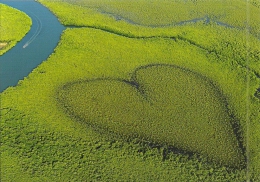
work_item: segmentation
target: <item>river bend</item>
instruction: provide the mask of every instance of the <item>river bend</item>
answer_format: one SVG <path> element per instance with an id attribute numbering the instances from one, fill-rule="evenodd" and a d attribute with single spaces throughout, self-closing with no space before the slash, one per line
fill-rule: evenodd
<path id="1" fill-rule="evenodd" d="M 56 16 L 55 16 L 45 7 L 39 3 L 32 0 L 23 1 L 19 0 L 14 1 L 4 0 L 0 0 L 0 3 L 2 3 L 10 6 L 26 13 L 32 20 L 32 25 L 30 30 L 21 41 L 17 43 L 14 47 L 1 56 L 0 57 L 0 92 L 4 91 L 8 87 L 17 85 L 18 81 L 29 75 L 30 72 L 39 65 L 42 61 L 46 60 L 49 56 L 54 50 L 58 43 L 62 32 L 66 28 L 62 25 L 61 25 Z"/>

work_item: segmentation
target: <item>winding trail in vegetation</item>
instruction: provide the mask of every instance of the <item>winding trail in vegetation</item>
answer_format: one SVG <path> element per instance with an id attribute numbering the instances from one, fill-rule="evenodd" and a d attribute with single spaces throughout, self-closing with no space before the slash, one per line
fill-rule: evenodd
<path id="1" fill-rule="evenodd" d="M 158 25 L 146 25 L 139 23 L 136 22 L 130 19 L 126 18 L 114 13 L 109 12 L 102 10 L 96 10 L 100 13 L 105 15 L 110 16 L 116 20 L 117 21 L 124 21 L 130 24 L 144 27 L 159 28 L 165 28 L 169 27 L 180 26 L 188 24 L 192 24 L 200 22 L 202 22 L 207 25 L 211 23 L 215 23 L 220 26 L 222 26 L 228 28 L 236 29 L 240 30 L 244 30 L 243 28 L 231 25 L 225 22 L 214 20 L 216 19 L 211 18 L 207 15 L 203 17 L 199 17 L 187 20 L 185 20 L 178 22 L 173 22 L 168 24 Z M 253 36 L 260 40 L 260 37 L 251 33 Z M 90 9 L 92 8 L 90 7 L 89 7 Z"/>
<path id="2" fill-rule="evenodd" d="M 194 18 L 189 20 L 185 20 L 178 22 L 173 22 L 168 24 L 160 25 L 144 25 L 136 22 L 130 19 L 128 19 L 119 15 L 115 14 L 116 13 L 107 12 L 103 10 L 97 10 L 102 14 L 107 15 L 112 17 L 117 21 L 124 21 L 130 24 L 140 26 L 156 28 L 164 28 L 168 27 L 179 26 L 184 25 L 190 23 L 196 23 L 202 21 L 206 24 L 208 24 L 212 22 L 217 24 L 221 26 L 223 26 L 229 28 L 239 28 L 234 26 L 233 26 L 223 22 L 214 20 L 210 18 L 207 16 L 199 18 Z"/>

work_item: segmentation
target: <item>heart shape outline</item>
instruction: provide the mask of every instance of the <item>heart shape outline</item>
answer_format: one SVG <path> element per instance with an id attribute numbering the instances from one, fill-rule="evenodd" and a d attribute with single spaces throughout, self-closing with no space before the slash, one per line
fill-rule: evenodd
<path id="1" fill-rule="evenodd" d="M 149 97 L 149 93 L 144 85 L 140 79 L 140 74 L 139 72 L 147 69 L 157 67 L 172 68 L 176 70 L 187 72 L 198 78 L 202 80 L 206 80 L 207 84 L 213 86 L 217 94 L 219 94 L 223 103 L 226 108 L 227 104 L 226 101 L 214 83 L 204 76 L 184 68 L 179 67 L 174 65 L 164 64 L 148 64 L 150 65 L 140 66 L 134 71 L 130 80 L 119 79 L 109 78 L 99 78 L 69 83 L 66 84 L 60 88 L 61 92 L 59 91 L 58 101 L 65 107 L 65 111 L 70 114 L 71 118 L 75 116 L 81 120 L 87 120 L 81 117 L 81 113 L 77 113 L 77 111 L 71 111 L 71 108 L 68 103 L 64 99 L 64 95 L 63 91 L 74 85 L 81 84 L 93 84 L 100 83 L 104 84 L 106 81 L 106 87 L 108 88 L 112 85 L 114 86 L 118 84 L 127 86 L 133 90 L 135 90 L 135 94 L 139 94 L 142 102 L 147 102 L 151 105 L 158 104 L 158 100 L 151 99 L 151 94 Z M 244 166 L 245 162 L 244 150 L 241 143 L 238 142 L 241 140 L 236 140 L 239 138 L 233 126 L 234 122 L 232 122 L 226 125 L 230 125 L 228 132 L 232 132 L 234 135 L 231 144 L 233 141 L 233 149 L 229 149 L 229 153 L 225 154 L 230 156 L 228 158 L 217 156 L 219 157 L 213 156 L 218 154 L 211 151 L 214 145 L 210 145 L 212 148 L 204 152 L 197 149 L 195 150 L 190 150 L 182 146 L 180 147 L 174 143 L 168 140 L 166 141 L 157 141 L 156 137 L 144 135 L 140 135 L 141 130 L 137 131 L 134 130 L 123 137 L 138 137 L 144 138 L 151 141 L 165 144 L 169 146 L 173 146 L 181 150 L 186 151 L 191 151 L 205 156 L 214 162 L 233 167 L 239 167 Z M 92 120 L 93 122 L 88 124 L 93 125 L 97 124 L 98 128 L 99 127 L 110 132 L 114 132 L 123 135 L 120 131 L 119 126 L 116 130 L 106 126 L 99 123 L 95 123 L 97 121 L 94 115 L 94 118 L 87 118 L 88 122 Z M 110 117 L 109 114 L 99 113 L 101 115 L 97 116 L 102 120 L 102 117 Z M 137 124 L 133 122 L 131 127 L 127 127 L 129 129 L 134 127 L 139 128 Z M 231 119 L 234 117 L 227 113 Z M 235 160 L 232 160 L 232 155 L 234 155 Z M 133 116 L 136 111 L 129 115 Z M 211 136 L 217 138 L 216 134 Z M 141 118 L 140 113 L 137 118 Z M 126 126 L 121 125 L 121 129 Z M 124 110 L 125 113 L 130 111 Z M 113 120 L 115 118 L 109 118 L 109 119 Z M 116 123 L 120 125 L 120 121 Z M 200 132 L 195 131 L 196 134 Z M 114 112 L 118 112 L 115 109 Z M 147 119 L 151 121 L 151 118 Z M 106 103 L 107 105 L 110 101 Z M 141 121 L 139 119 L 139 124 Z M 192 128 L 189 129 L 192 131 Z M 105 108 L 99 109 L 101 110 Z M 188 125 L 185 126 L 188 127 Z M 155 128 L 155 126 L 152 127 Z"/>

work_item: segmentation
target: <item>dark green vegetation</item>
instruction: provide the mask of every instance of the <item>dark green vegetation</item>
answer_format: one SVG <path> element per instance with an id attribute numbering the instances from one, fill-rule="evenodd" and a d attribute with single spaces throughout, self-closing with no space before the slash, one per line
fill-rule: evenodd
<path id="1" fill-rule="evenodd" d="M 14 46 L 17 42 L 17 41 L 21 40 L 24 35 L 28 32 L 32 23 L 30 18 L 24 13 L 17 10 L 6 5 L 0 3 L 0 8 L 1 12 L 0 17 L 0 55 L 4 54 L 7 51 Z"/>
<path id="2" fill-rule="evenodd" d="M 134 138 L 138 138 L 162 144 L 171 145 L 183 150 L 195 152 L 208 156 L 216 162 L 234 167 L 239 167 L 244 161 L 244 157 L 237 141 L 231 126 L 231 119 L 228 113 L 223 99 L 218 91 L 209 81 L 189 71 L 180 69 L 176 67 L 164 65 L 154 65 L 137 70 L 133 76 L 133 80 L 129 81 L 105 79 L 92 80 L 66 85 L 59 93 L 59 98 L 68 112 L 75 118 L 83 120 L 93 126 L 97 126 L 109 131 L 118 133 L 122 136 Z"/>
<path id="3" fill-rule="evenodd" d="M 69 28 L 65 31 L 55 52 L 16 87 L 10 88 L 1 94 L 1 143 L 1 170 L 2 181 L 132 181 L 244 181 L 249 178 L 253 181 L 259 181 L 260 167 L 259 139 L 260 123 L 260 100 L 255 96 L 260 84 L 258 76 L 260 72 L 259 61 L 259 42 L 253 30 L 249 35 L 238 22 L 246 21 L 244 16 L 236 16 L 242 19 L 237 22 L 228 17 L 226 22 L 239 28 L 229 28 L 219 25 L 213 21 L 207 24 L 203 21 L 168 27 L 149 27 L 148 19 L 137 22 L 146 26 L 132 24 L 122 20 L 118 21 L 107 13 L 101 15 L 99 9 L 86 7 L 95 5 L 93 0 L 90 4 L 73 5 L 69 3 L 41 1 L 55 13 L 65 25 L 87 26 L 80 28 Z M 175 98 L 174 94 L 184 95 L 188 93 L 201 101 L 195 104 L 207 103 L 208 107 L 188 107 L 195 120 L 206 115 L 196 114 L 196 109 L 201 113 L 210 113 L 216 126 L 216 138 L 210 141 L 226 140 L 226 143 L 207 144 L 203 139 L 199 141 L 200 145 L 192 145 L 192 141 L 198 139 L 182 135 L 191 138 L 190 144 L 185 145 L 174 135 L 165 136 L 161 131 L 163 124 L 172 127 L 171 123 L 162 123 L 159 127 L 153 126 L 143 131 L 141 138 L 139 132 L 132 136 L 132 132 L 143 129 L 127 125 L 130 131 L 122 130 L 122 124 L 131 121 L 135 125 L 135 120 L 120 120 L 122 111 L 130 117 L 144 118 L 138 108 L 163 106 L 171 112 L 155 111 L 167 119 L 175 110 L 183 106 L 182 99 L 189 105 L 189 97 Z M 118 107 L 112 116 L 121 126 L 113 123 L 103 123 L 109 120 L 103 117 L 97 120 L 96 115 L 87 115 L 85 108 L 97 111 L 111 102 L 105 101 L 98 106 L 89 108 L 83 101 L 93 104 L 94 100 L 87 100 L 86 92 L 93 94 L 99 100 L 102 96 L 97 93 L 108 94 L 104 88 L 111 89 L 111 97 L 104 97 L 108 99 L 115 99 L 118 105 L 129 106 L 132 110 L 123 111 L 124 107 Z M 239 148 L 246 148 L 247 168 L 236 168 L 236 158 L 241 158 Z M 167 141 L 168 137 L 174 139 L 178 147 L 195 152 L 193 155 L 171 152 L 172 139 Z M 151 69 L 138 69 L 139 67 L 155 63 L 173 65 L 178 67 Z M 144 112 L 145 118 L 153 117 L 163 120 L 153 112 L 153 108 Z M 236 1 L 238 9 L 244 12 L 244 1 Z M 172 101 L 163 98 L 174 97 L 180 107 L 168 103 Z M 117 134 L 126 135 L 128 141 L 124 137 L 110 136 L 110 130 Z M 196 11 L 201 9 L 202 2 L 194 1 Z M 166 87 L 167 74 L 175 81 Z M 252 4 L 247 5 L 254 12 L 259 12 L 258 7 Z M 195 85 L 194 90 L 203 90 L 206 94 L 191 92 L 191 86 Z M 215 154 L 210 154 L 209 146 L 222 152 Z M 178 86 L 179 93 L 167 91 L 174 86 Z M 218 14 L 217 8 L 212 0 L 212 13 Z M 255 17 L 248 26 L 259 26 Z M 129 7 L 141 20 L 145 12 L 138 13 Z M 124 15 L 116 9 L 112 9 L 110 13 Z M 184 14 L 174 21 L 186 21 Z M 147 6 L 151 8 L 152 3 L 141 1 Z M 66 102 L 69 112 L 63 112 Z M 168 96 L 160 93 L 166 88 Z M 180 80 L 174 78 L 174 73 L 179 75 Z M 201 136 L 210 135 L 210 132 L 204 132 Z M 228 149 L 235 154 L 232 159 Z M 170 1 L 165 1 L 165 6 L 169 6 Z M 170 24 L 174 22 L 169 20 L 163 23 Z M 222 149 L 223 145 L 227 147 L 227 152 Z M 78 109 L 71 107 L 78 103 Z M 217 132 L 217 128 L 223 128 L 224 130 Z M 174 117 L 180 116 L 179 110 Z M 109 1 L 115 5 L 118 1 Z M 228 9 L 234 7 L 223 5 Z M 157 17 L 150 14 L 151 19 Z M 166 82 L 160 82 L 159 77 Z M 84 123 L 79 117 L 84 117 Z M 151 134 L 149 130 L 157 131 Z M 189 118 L 187 114 L 182 118 Z M 185 131 L 192 131 L 185 127 Z M 178 68 L 191 71 L 182 71 Z M 191 85 L 185 84 L 188 80 Z M 166 71 L 172 69 L 176 72 Z M 94 86 L 97 90 L 93 93 Z M 131 20 L 131 16 L 125 18 Z M 133 111 L 136 115 L 130 115 Z M 158 122 L 152 122 L 155 126 Z M 211 113 L 209 107 L 213 108 Z M 111 108 L 116 109 L 112 104 Z M 101 6 L 99 2 L 96 6 Z M 195 14 L 193 18 L 198 18 Z"/>

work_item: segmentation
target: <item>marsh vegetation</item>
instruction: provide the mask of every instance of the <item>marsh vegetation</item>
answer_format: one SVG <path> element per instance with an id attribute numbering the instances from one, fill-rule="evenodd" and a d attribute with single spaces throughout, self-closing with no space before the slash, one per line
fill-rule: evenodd
<path id="1" fill-rule="evenodd" d="M 257 15 L 260 11 L 256 1 L 248 3 L 236 0 L 231 2 L 207 1 L 163 1 L 125 1 L 57 1 L 39 1 L 51 10 L 67 28 L 53 54 L 15 87 L 10 87 L 1 94 L 1 111 L 2 157 L 3 179 L 20 179 L 38 181 L 43 179 L 47 181 L 82 181 L 86 180 L 113 181 L 242 181 L 248 180 L 259 181 L 260 153 L 258 143 L 260 136 L 259 112 L 260 102 L 258 97 L 260 68 L 259 53 L 260 42 L 257 32 L 260 23 Z M 203 20 L 176 25 L 179 22 L 204 17 L 210 17 L 210 22 Z M 251 21 L 247 23 L 247 15 L 244 8 L 245 4 L 250 10 Z M 224 23 L 231 26 L 222 26 L 219 22 Z M 242 16 L 232 16 L 233 12 Z M 188 10 L 181 13 L 181 9 Z M 171 148 L 180 149 L 175 151 Z M 12 175 L 15 170 L 16 176 Z"/>

